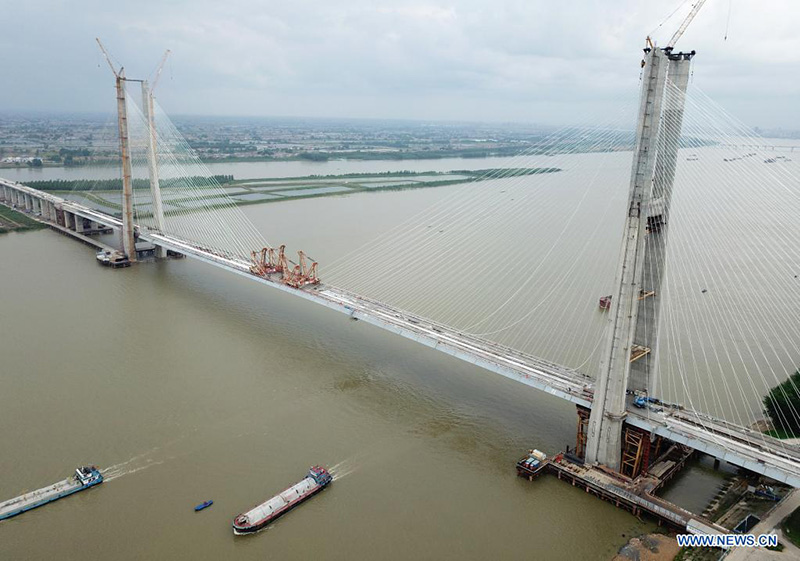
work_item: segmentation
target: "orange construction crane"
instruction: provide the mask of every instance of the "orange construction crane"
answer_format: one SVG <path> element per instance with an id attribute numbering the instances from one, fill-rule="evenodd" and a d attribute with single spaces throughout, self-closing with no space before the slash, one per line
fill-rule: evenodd
<path id="1" fill-rule="evenodd" d="M 285 245 L 281 245 L 277 251 L 271 247 L 265 247 L 259 252 L 254 251 L 251 253 L 252 257 L 252 264 L 249 270 L 254 274 L 265 277 L 271 274 L 276 273 L 283 272 L 283 260 Z"/>
<path id="2" fill-rule="evenodd" d="M 312 259 L 311 267 L 309 269 L 306 264 L 306 259 L 307 255 L 302 251 L 298 251 L 298 253 L 302 275 L 305 280 L 305 284 L 319 284 L 320 280 L 317 276 L 317 270 L 318 264 Z"/>
<path id="3" fill-rule="evenodd" d="M 251 252 L 252 260 L 252 264 L 250 267 L 250 272 L 256 275 L 262 276 L 266 276 L 266 255 L 269 248 L 263 248 L 261 252 L 253 251 Z"/>
<path id="4" fill-rule="evenodd" d="M 283 272 L 283 261 L 285 249 L 285 243 L 278 248 L 277 255 L 273 247 L 269 249 L 269 262 L 268 260 L 269 268 L 274 272 Z"/>
<path id="5" fill-rule="evenodd" d="M 312 284 L 319 284 L 320 281 L 317 275 L 317 263 L 312 261 L 311 267 L 307 267 L 305 252 L 299 251 L 298 253 L 300 264 L 297 264 L 287 259 L 285 255 L 282 255 L 283 279 L 284 284 L 297 288 Z"/>
<path id="6" fill-rule="evenodd" d="M 251 256 L 252 263 L 250 267 L 251 273 L 265 278 L 274 273 L 282 273 L 281 281 L 285 284 L 297 288 L 301 288 L 307 285 L 315 285 L 321 283 L 317 273 L 318 264 L 302 251 L 298 251 L 299 265 L 291 261 L 285 256 L 285 245 L 281 245 L 277 250 L 270 247 L 263 248 L 260 252 L 252 251 Z M 307 259 L 312 262 L 309 267 Z"/>

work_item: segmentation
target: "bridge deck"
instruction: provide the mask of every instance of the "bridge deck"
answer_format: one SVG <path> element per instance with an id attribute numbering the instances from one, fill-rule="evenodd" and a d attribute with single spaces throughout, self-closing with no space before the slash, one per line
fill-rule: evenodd
<path id="1" fill-rule="evenodd" d="M 469 334 L 461 333 L 447 326 L 333 286 L 323 285 L 302 289 L 291 288 L 275 279 L 264 278 L 250 273 L 250 262 L 221 254 L 162 233 L 142 230 L 139 237 L 145 240 L 269 286 L 314 302 L 377 326 L 509 378 L 585 407 L 592 406 L 593 380 L 585 374 Z M 800 449 L 723 420 L 689 411 L 665 408 L 663 412 L 638 409 L 629 404 L 626 421 L 646 430 L 795 487 L 800 487 Z M 70 212 L 113 228 L 121 228 L 121 220 L 93 209 L 20 184 L 0 179 L 0 184 L 51 202 Z"/>

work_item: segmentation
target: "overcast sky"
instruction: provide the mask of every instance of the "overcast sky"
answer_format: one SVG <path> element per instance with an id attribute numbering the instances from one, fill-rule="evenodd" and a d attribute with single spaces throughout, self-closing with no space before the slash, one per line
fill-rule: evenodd
<path id="1" fill-rule="evenodd" d="M 248 115 L 511 121 L 564 124 L 579 116 L 606 112 L 637 90 L 643 38 L 681 5 L 681 9 L 654 36 L 664 45 L 695 1 L 591 0 L 293 0 L 273 1 L 221 0 L 175 0 L 120 2 L 92 0 L 26 0 L 22 2 L 0 1 L 0 78 L 0 110 L 114 111 L 113 79 L 93 40 L 98 35 L 117 61 L 124 64 L 129 77 L 148 77 L 168 47 L 173 52 L 156 93 L 162 106 L 170 114 Z M 800 129 L 800 0 L 709 0 L 677 45 L 697 52 L 692 83 L 751 126 Z"/>

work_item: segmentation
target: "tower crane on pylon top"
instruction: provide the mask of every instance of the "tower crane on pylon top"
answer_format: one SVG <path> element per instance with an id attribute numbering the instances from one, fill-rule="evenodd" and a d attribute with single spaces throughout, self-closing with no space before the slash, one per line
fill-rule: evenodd
<path id="1" fill-rule="evenodd" d="M 115 77 L 124 79 L 124 67 L 120 66 L 119 70 L 116 69 L 113 63 L 109 54 L 102 43 L 99 38 L 96 38 L 96 41 L 105 59 L 113 73 Z"/>
<path id="2" fill-rule="evenodd" d="M 666 47 L 662 48 L 668 53 L 671 52 L 676 44 L 707 0 L 697 0 L 693 5 L 689 13 L 670 39 Z M 655 48 L 655 45 L 649 34 L 646 38 L 646 51 Z M 642 60 L 641 64 L 643 68 L 646 62 Z M 695 51 L 691 51 L 691 55 L 695 55 Z"/>
<path id="3" fill-rule="evenodd" d="M 150 87 L 151 93 L 155 88 L 159 81 L 165 64 L 168 58 L 171 53 L 171 50 L 167 49 L 164 54 L 154 74 L 155 74 Z"/>
<path id="4" fill-rule="evenodd" d="M 674 47 L 677 42 L 683 34 L 707 0 L 697 0 L 696 2 L 687 16 L 673 35 L 666 47 L 670 49 Z"/>

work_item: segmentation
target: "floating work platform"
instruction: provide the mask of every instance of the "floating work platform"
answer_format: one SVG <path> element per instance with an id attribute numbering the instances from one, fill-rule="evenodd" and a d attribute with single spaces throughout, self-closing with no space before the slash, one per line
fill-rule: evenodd
<path id="1" fill-rule="evenodd" d="M 517 462 L 516 466 L 518 475 L 526 478 L 531 481 L 546 470 L 550 461 L 545 454 L 538 450 L 529 450 L 528 454 Z"/>
<path id="2" fill-rule="evenodd" d="M 70 495 L 84 490 L 103 482 L 103 476 L 95 466 L 85 466 L 76 469 L 74 475 L 62 481 L 49 486 L 0 503 L 0 520 L 10 518 Z"/>
<path id="3" fill-rule="evenodd" d="M 690 531 L 694 528 L 700 527 L 707 531 L 727 533 L 726 529 L 653 494 L 682 469 L 692 454 L 676 446 L 655 463 L 647 474 L 631 479 L 599 465 L 587 465 L 579 458 L 567 453 L 560 453 L 550 459 L 546 459 L 532 469 L 526 463 L 530 454 L 518 462 L 516 466 L 518 475 L 532 480 L 541 473 L 548 472 L 563 480 L 619 507 L 629 511 L 637 517 L 645 513 L 658 520 L 659 525 L 663 523 L 676 528 Z"/>
<path id="4" fill-rule="evenodd" d="M 116 268 L 129 267 L 131 264 L 129 259 L 122 252 L 115 250 L 106 250 L 104 251 L 98 251 L 96 255 L 96 260 L 102 265 Z"/>

